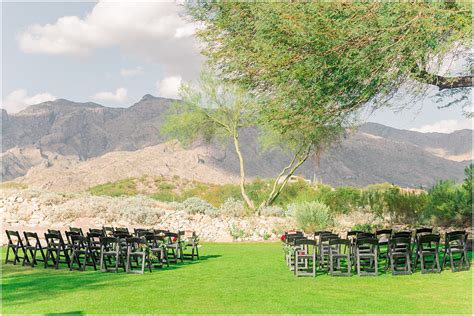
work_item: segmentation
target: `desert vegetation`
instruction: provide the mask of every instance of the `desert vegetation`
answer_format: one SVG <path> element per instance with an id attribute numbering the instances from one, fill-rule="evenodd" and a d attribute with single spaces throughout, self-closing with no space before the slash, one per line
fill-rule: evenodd
<path id="1" fill-rule="evenodd" d="M 314 229 L 316 226 L 321 229 L 334 225 L 334 219 L 339 216 L 348 216 L 354 213 L 365 213 L 380 224 L 405 224 L 414 226 L 426 224 L 438 226 L 467 226 L 471 224 L 472 202 L 472 165 L 465 170 L 466 178 L 462 185 L 449 180 L 442 180 L 428 190 L 411 190 L 387 183 L 367 186 L 363 188 L 344 186 L 334 188 L 328 185 L 320 184 L 311 185 L 302 180 L 290 183 L 273 206 L 262 206 L 260 211 L 263 216 L 294 217 L 301 228 Z M 178 207 L 190 214 L 205 214 L 211 216 L 229 216 L 240 217 L 251 216 L 252 212 L 240 198 L 240 188 L 237 184 L 216 185 L 183 180 L 176 177 L 167 179 L 163 178 L 149 179 L 145 177 L 138 179 L 127 179 L 90 188 L 89 192 L 93 195 L 120 196 L 144 195 L 163 202 L 175 202 Z M 272 188 L 272 180 L 258 179 L 247 184 L 246 189 L 250 198 L 258 203 L 263 202 Z"/>

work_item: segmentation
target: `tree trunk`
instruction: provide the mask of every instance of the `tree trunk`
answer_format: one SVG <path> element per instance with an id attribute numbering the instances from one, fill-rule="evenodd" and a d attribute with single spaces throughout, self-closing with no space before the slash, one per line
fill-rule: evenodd
<path id="1" fill-rule="evenodd" d="M 255 207 L 253 202 L 248 196 L 245 190 L 245 178 L 244 163 L 244 159 L 241 152 L 240 147 L 239 141 L 237 133 L 234 133 L 233 138 L 235 149 L 239 159 L 240 177 L 240 188 L 241 194 L 244 200 L 247 205 L 251 210 L 255 210 Z"/>
<path id="2" fill-rule="evenodd" d="M 295 154 L 290 164 L 283 169 L 275 180 L 272 191 L 266 200 L 261 206 L 269 206 L 273 204 L 283 190 L 290 178 L 294 173 L 309 157 L 311 146 L 308 146 L 302 157 L 297 160 L 299 161 L 295 164 L 298 156 L 301 152 L 301 149 Z M 292 168 L 285 176 L 283 182 L 279 185 L 280 180 L 288 169 Z"/>

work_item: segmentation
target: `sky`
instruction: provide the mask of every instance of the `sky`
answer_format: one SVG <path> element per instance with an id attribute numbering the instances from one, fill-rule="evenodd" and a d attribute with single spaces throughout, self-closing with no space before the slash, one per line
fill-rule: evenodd
<path id="1" fill-rule="evenodd" d="M 199 51 L 199 43 L 194 36 L 195 30 L 200 27 L 185 16 L 181 6 L 173 2 L 118 2 L 100 1 L 96 2 L 2 2 L 2 107 L 9 113 L 16 113 L 29 105 L 61 98 L 79 102 L 93 102 L 112 107 L 128 107 L 139 101 L 144 94 L 173 98 L 177 98 L 180 84 L 197 78 L 204 60 Z M 363 116 L 364 120 L 375 122 L 401 129 L 409 129 L 425 132 L 449 132 L 464 128 L 472 128 L 472 121 L 464 117 L 460 107 L 437 109 L 442 103 L 435 103 L 434 98 L 427 97 L 402 111 L 396 111 L 392 108 L 384 108 Z M 400 95 L 401 102 L 409 97 Z"/>

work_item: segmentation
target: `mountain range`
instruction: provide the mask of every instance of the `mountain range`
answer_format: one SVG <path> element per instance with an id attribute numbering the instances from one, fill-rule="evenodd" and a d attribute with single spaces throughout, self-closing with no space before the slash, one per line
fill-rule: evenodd
<path id="1" fill-rule="evenodd" d="M 175 142 L 169 142 L 159 133 L 164 117 L 173 100 L 145 95 L 140 101 L 127 108 L 112 108 L 93 103 L 79 103 L 61 99 L 31 106 L 15 115 L 2 110 L 2 181 L 16 180 L 37 187 L 55 190 L 81 190 L 89 186 L 128 177 L 153 174 L 162 175 L 176 175 L 206 182 L 220 183 L 235 182 L 238 174 L 238 161 L 229 144 L 197 145 L 189 149 L 184 149 Z M 397 129 L 374 123 L 365 123 L 354 133 L 349 134 L 323 155 L 317 164 L 314 159 L 305 163 L 297 173 L 303 176 L 336 186 L 345 185 L 363 186 L 374 183 L 388 182 L 409 187 L 432 186 L 438 179 L 452 179 L 460 182 L 464 177 L 463 170 L 472 160 L 472 130 L 460 130 L 450 134 L 417 132 Z M 288 155 L 276 149 L 262 153 L 256 140 L 256 128 L 250 128 L 243 131 L 241 139 L 246 160 L 247 174 L 251 177 L 272 177 L 289 161 Z"/>

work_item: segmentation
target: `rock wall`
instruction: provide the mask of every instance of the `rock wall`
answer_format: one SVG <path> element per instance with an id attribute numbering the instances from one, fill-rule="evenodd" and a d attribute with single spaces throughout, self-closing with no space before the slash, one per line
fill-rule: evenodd
<path id="1" fill-rule="evenodd" d="M 189 214 L 182 210 L 178 210 L 175 203 L 163 203 L 143 196 L 125 197 L 114 197 L 94 196 L 87 194 L 62 194 L 29 190 L 8 190 L 1 191 L 0 202 L 0 218 L 3 225 L 1 243 L 6 244 L 5 230 L 32 231 L 41 235 L 49 229 L 68 230 L 70 226 L 79 227 L 86 231 L 90 228 L 99 228 L 106 226 L 137 228 L 147 228 L 168 229 L 172 231 L 185 230 L 193 230 L 199 235 L 201 240 L 222 242 L 278 240 L 281 233 L 286 230 L 295 227 L 292 218 L 268 217 L 212 217 L 201 214 Z"/>

